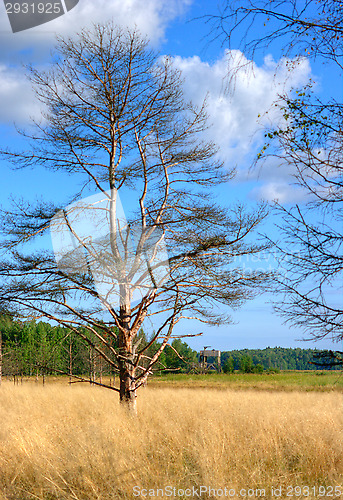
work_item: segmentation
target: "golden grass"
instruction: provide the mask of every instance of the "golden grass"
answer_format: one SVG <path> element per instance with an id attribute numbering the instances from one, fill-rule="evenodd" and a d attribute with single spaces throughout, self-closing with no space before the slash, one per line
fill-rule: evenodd
<path id="1" fill-rule="evenodd" d="M 287 486 L 335 486 L 342 482 L 343 462 L 343 418 L 342 397 L 339 393 L 291 392 L 265 392 L 221 390 L 150 388 L 142 390 L 139 395 L 139 414 L 137 418 L 131 417 L 119 406 L 116 395 L 105 389 L 86 386 L 64 387 L 56 384 L 43 387 L 26 384 L 19 386 L 4 383 L 0 389 L 0 500 L 42 499 L 46 500 L 133 499 L 133 487 L 155 489 L 170 486 L 180 489 L 204 486 L 235 489 L 237 494 L 242 488 L 265 489 L 265 498 L 271 498 L 271 488 L 282 486 L 284 499 Z M 188 498 L 179 491 L 175 498 Z M 310 491 L 308 498 L 319 498 Z M 201 498 L 216 498 L 205 493 Z"/>

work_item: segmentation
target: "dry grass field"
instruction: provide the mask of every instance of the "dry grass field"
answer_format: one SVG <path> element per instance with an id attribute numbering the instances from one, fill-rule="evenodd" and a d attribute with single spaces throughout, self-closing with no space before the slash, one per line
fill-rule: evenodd
<path id="1" fill-rule="evenodd" d="M 282 371 L 278 373 L 269 373 L 265 372 L 261 374 L 249 373 L 251 374 L 236 372 L 232 374 L 222 374 L 212 373 L 204 375 L 191 375 L 178 373 L 176 374 L 165 374 L 161 376 L 156 375 L 149 380 L 149 386 L 153 387 L 192 388 L 225 389 L 243 390 L 250 389 L 266 391 L 270 390 L 285 391 L 332 391 L 343 392 L 343 379 L 341 371 Z"/>
<path id="2" fill-rule="evenodd" d="M 116 394 L 104 389 L 82 385 L 69 387 L 61 384 L 49 384 L 44 387 L 28 384 L 16 386 L 5 381 L 0 389 L 0 500 L 89 500 L 148 498 L 196 498 L 226 498 L 253 498 L 335 498 L 334 487 L 342 483 L 343 461 L 343 396 L 338 392 L 255 391 L 251 389 L 243 391 L 188 388 L 148 387 L 140 392 L 138 418 L 130 417 L 119 407 Z M 275 495 L 275 488 L 281 488 L 281 496 Z M 217 491 L 204 490 L 211 487 Z"/>

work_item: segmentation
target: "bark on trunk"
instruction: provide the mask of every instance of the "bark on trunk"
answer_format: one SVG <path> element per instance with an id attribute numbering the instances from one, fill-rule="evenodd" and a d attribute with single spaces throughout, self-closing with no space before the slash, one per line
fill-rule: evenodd
<path id="1" fill-rule="evenodd" d="M 137 399 L 136 388 L 135 371 L 131 367 L 124 363 L 120 370 L 120 402 L 133 414 L 137 414 Z"/>
<path id="2" fill-rule="evenodd" d="M 90 385 L 93 385 L 94 387 L 95 375 L 95 368 L 94 355 L 93 348 L 91 347 L 89 347 L 89 375 Z"/>
<path id="3" fill-rule="evenodd" d="M 129 286 L 125 285 L 120 285 L 120 297 L 121 301 L 120 312 L 120 319 L 123 330 L 120 335 L 119 340 L 119 345 L 121 357 L 119 364 L 120 388 L 120 402 L 133 414 L 137 414 L 137 408 L 136 401 L 137 397 L 136 390 L 136 370 L 134 366 L 134 357 L 130 325 L 131 317 L 131 300 Z"/>
<path id="4" fill-rule="evenodd" d="M 120 402 L 127 407 L 127 408 L 131 413 L 136 414 L 137 410 L 136 401 L 137 396 L 136 391 L 136 370 L 134 366 L 134 355 L 132 351 L 132 342 L 130 338 L 129 331 L 126 335 L 122 335 L 120 339 L 120 350 L 121 358 L 119 362 L 120 391 Z"/>
<path id="5" fill-rule="evenodd" d="M 73 370 L 73 360 L 72 345 L 72 341 L 70 336 L 69 339 L 69 382 L 71 387 L 72 382 Z"/>

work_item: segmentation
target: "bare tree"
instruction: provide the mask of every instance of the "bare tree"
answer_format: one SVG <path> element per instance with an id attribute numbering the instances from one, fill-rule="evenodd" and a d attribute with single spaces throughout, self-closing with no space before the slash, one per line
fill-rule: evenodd
<path id="1" fill-rule="evenodd" d="M 306 88 L 294 90 L 290 95 L 282 96 L 281 106 L 284 117 L 284 124 L 280 129 L 266 131 L 266 143 L 256 160 L 262 163 L 267 156 L 294 173 L 295 183 L 305 193 L 305 203 L 289 208 L 276 204 L 282 218 L 279 226 L 283 240 L 274 243 L 278 249 L 281 269 L 278 280 L 279 289 L 285 293 L 283 303 L 275 305 L 278 312 L 293 324 L 302 327 L 310 339 L 329 337 L 337 341 L 343 338 L 342 280 L 343 260 L 342 208 L 343 196 L 342 158 L 343 148 L 343 104 L 330 96 L 324 101 L 315 96 L 311 82 Z M 242 45 L 247 55 L 253 58 L 258 52 L 276 43 L 280 44 L 284 55 L 293 57 L 295 61 L 305 57 L 329 64 L 332 72 L 340 79 L 342 66 L 343 7 L 341 2 L 334 0 L 307 1 L 291 0 L 283 1 L 247 0 L 243 2 L 223 2 L 223 10 L 217 15 L 208 19 L 214 23 L 212 34 L 234 44 L 237 40 L 236 36 L 237 30 L 243 30 Z"/>
<path id="2" fill-rule="evenodd" d="M 241 47 L 247 57 L 254 58 L 257 51 L 269 49 L 276 43 L 284 56 L 298 57 L 324 58 L 342 67 L 342 57 L 343 53 L 342 40 L 343 31 L 342 22 L 342 3 L 338 0 L 243 0 L 222 0 L 218 13 L 206 16 L 211 28 L 210 33 L 211 38 L 218 38 L 234 48 Z"/>
<path id="3" fill-rule="evenodd" d="M 181 76 L 168 58 L 159 58 L 149 48 L 149 43 L 135 31 L 123 31 L 107 24 L 82 33 L 73 38 L 59 39 L 55 61 L 48 71 L 31 70 L 31 79 L 38 97 L 45 106 L 46 112 L 32 134 L 25 134 L 32 146 L 28 152 L 3 151 L 3 156 L 13 161 L 17 169 L 41 165 L 56 172 L 65 171 L 81 185 L 81 190 L 65 208 L 59 203 L 41 203 L 34 206 L 19 201 L 11 212 L 4 213 L 3 227 L 6 235 L 3 246 L 12 254 L 0 267 L 3 280 L 2 300 L 19 311 L 23 317 L 44 317 L 67 327 L 81 338 L 119 374 L 120 388 L 93 382 L 118 392 L 122 401 L 135 411 L 136 390 L 144 384 L 151 370 L 173 335 L 174 326 L 183 318 L 194 318 L 214 324 L 230 321 L 228 307 L 234 308 L 260 291 L 270 277 L 268 273 L 244 270 L 235 263 L 236 257 L 262 251 L 266 246 L 250 242 L 249 235 L 267 214 L 263 204 L 250 214 L 241 206 L 222 208 L 214 200 L 214 187 L 230 179 L 233 173 L 218 161 L 216 145 L 206 141 L 206 105 L 199 109 L 183 100 Z M 32 240 L 50 229 L 55 251 L 32 252 Z M 149 318 L 154 320 L 157 331 L 146 345 L 141 346 L 138 337 L 141 326 Z M 135 200 L 124 211 L 120 202 L 120 195 Z M 157 339 L 159 347 L 152 356 L 147 354 Z M 79 201 L 79 194 L 87 189 L 90 196 Z M 24 253 L 23 244 L 28 244 L 28 250 Z"/>
<path id="4" fill-rule="evenodd" d="M 301 96 L 301 105 L 293 101 L 288 103 L 287 109 L 290 125 L 276 132 L 280 147 L 272 155 L 290 167 L 295 174 L 296 184 L 305 191 L 307 201 L 304 206 L 284 207 L 277 203 L 276 208 L 281 216 L 281 221 L 279 225 L 282 240 L 274 243 L 279 251 L 280 273 L 277 281 L 281 290 L 285 293 L 282 305 L 276 305 L 277 311 L 295 325 L 302 327 L 310 338 L 320 339 L 328 336 L 337 341 L 343 338 L 342 280 L 343 262 L 342 206 L 343 198 L 342 158 L 343 146 L 341 130 L 342 124 L 341 105 L 331 105 L 313 104 L 312 99 L 305 105 L 306 99 Z"/>

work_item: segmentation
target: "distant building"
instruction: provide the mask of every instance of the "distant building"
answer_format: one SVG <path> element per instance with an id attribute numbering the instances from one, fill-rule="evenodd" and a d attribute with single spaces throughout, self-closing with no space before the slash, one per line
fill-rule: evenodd
<path id="1" fill-rule="evenodd" d="M 209 350 L 205 345 L 204 350 L 200 351 L 200 356 L 199 360 L 200 368 L 201 373 L 205 373 L 207 371 L 211 369 L 214 370 L 218 370 L 216 371 L 221 372 L 221 351 L 213 349 Z M 217 366 L 214 365 L 216 359 L 217 361 Z"/>

